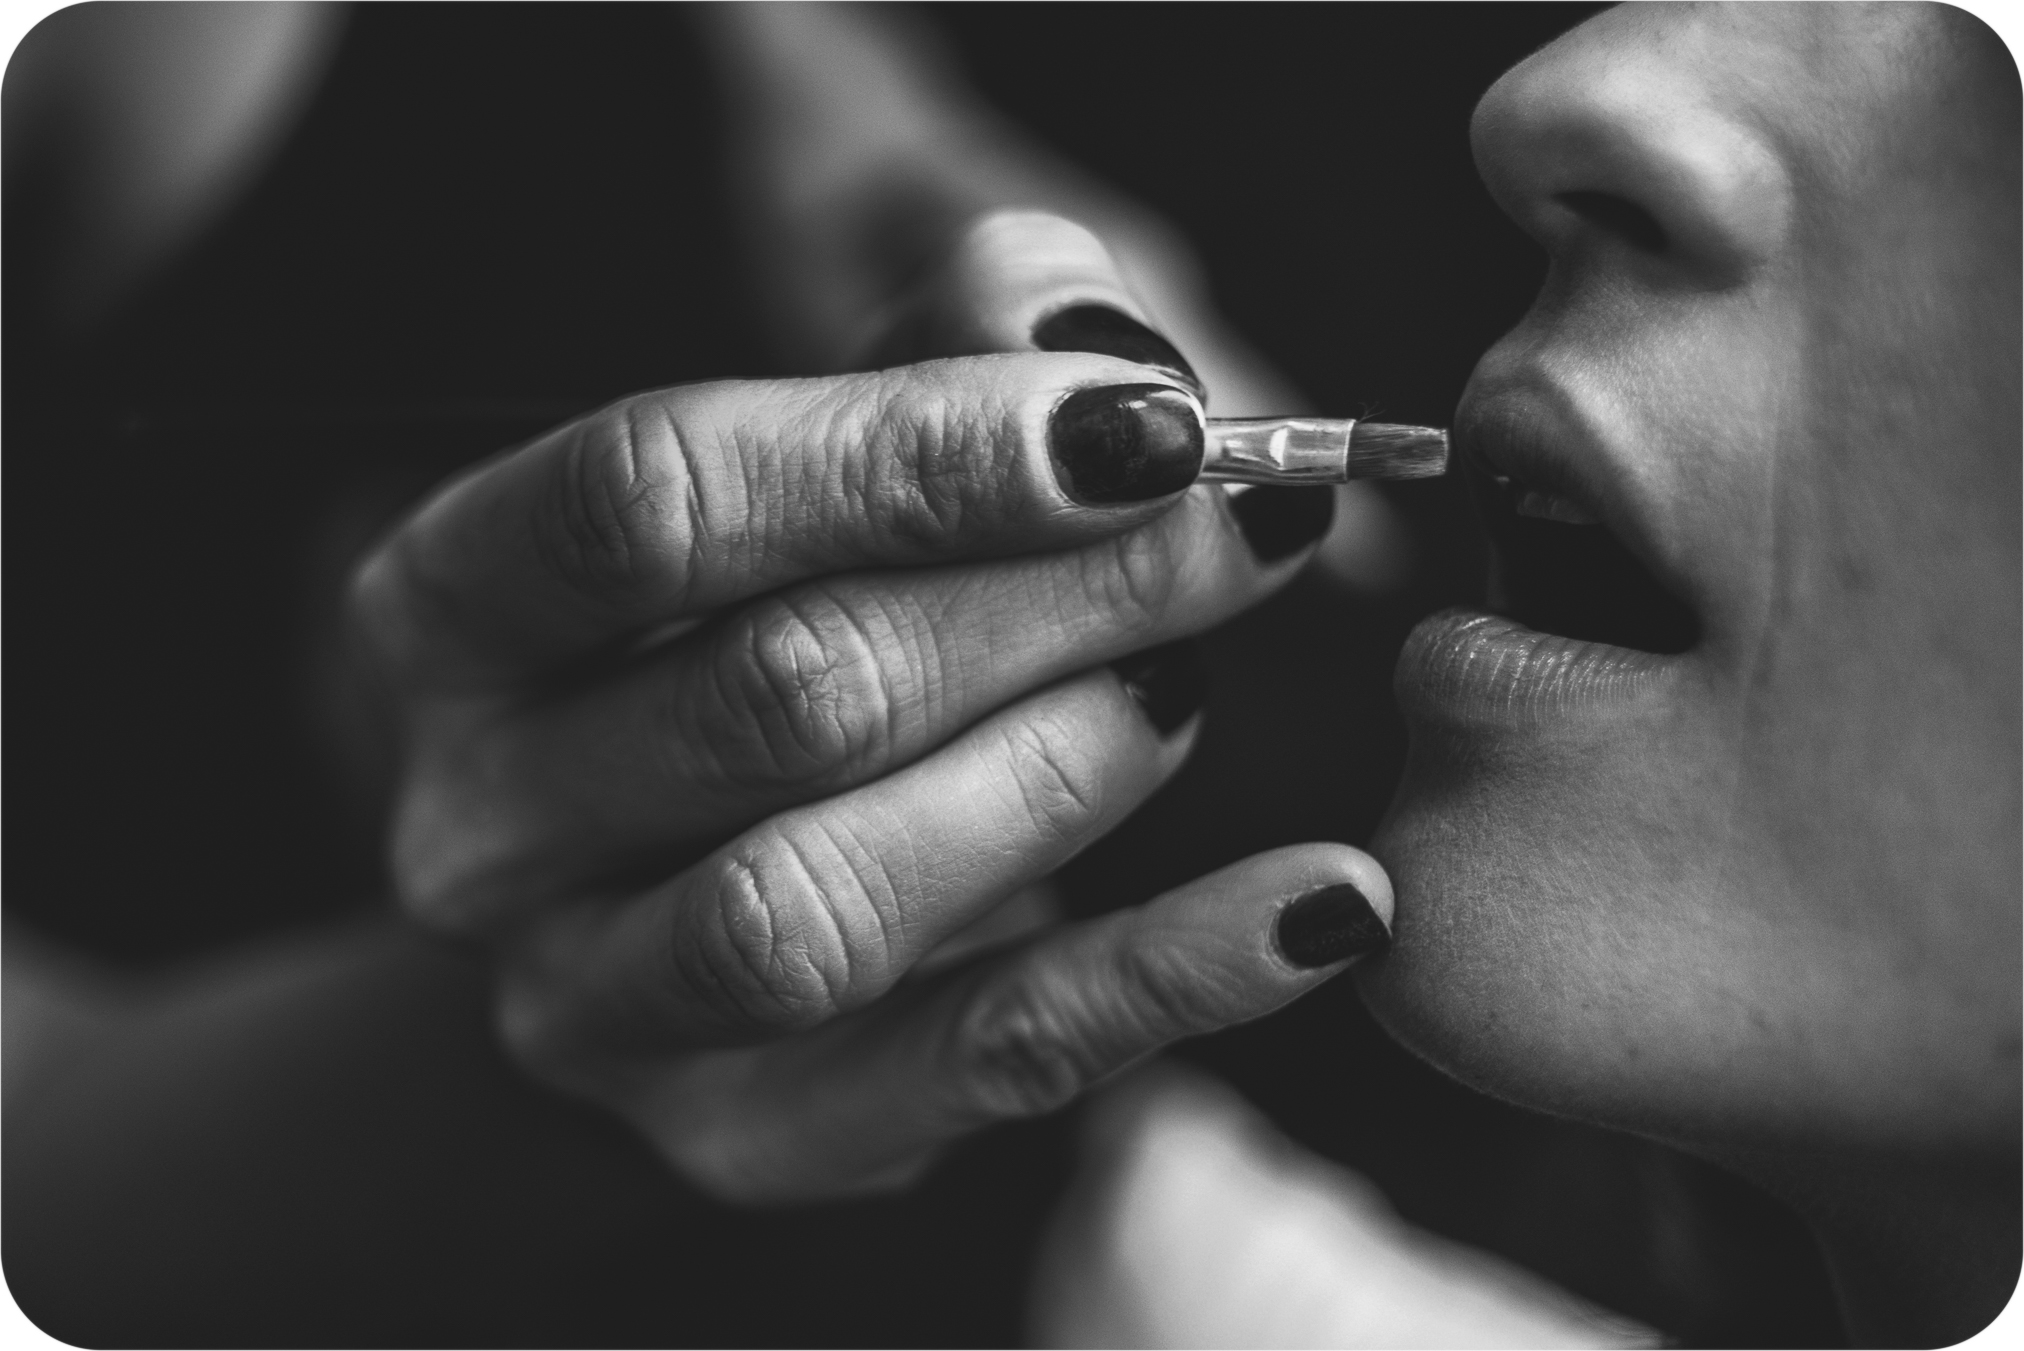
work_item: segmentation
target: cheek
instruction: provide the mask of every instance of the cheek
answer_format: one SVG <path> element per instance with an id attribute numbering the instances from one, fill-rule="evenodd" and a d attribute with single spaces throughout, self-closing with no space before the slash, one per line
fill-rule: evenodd
<path id="1" fill-rule="evenodd" d="M 1906 483 L 1894 509 L 1862 511 L 1856 464 L 1838 478 L 1813 481 L 1814 532 L 1798 547 L 1781 596 L 1784 622 L 1764 650 L 1741 701 L 1739 802 L 1747 808 L 1784 903 L 1792 958 L 1838 975 L 1822 1006 L 1874 1020 L 1871 1072 L 1949 1071 L 1948 1098 L 1964 1083 L 2015 1096 L 2015 1034 L 2020 1016 L 2020 870 L 2024 870 L 2020 784 L 2019 564 L 2014 542 L 1978 552 L 1972 505 L 1912 530 L 1931 502 Z"/>
<path id="2" fill-rule="evenodd" d="M 1775 495 L 1778 574 L 1763 638 L 1731 694 L 1750 802 L 1787 888 L 1817 931 L 1860 939 L 1858 962 L 1893 973 L 1868 999 L 1905 1012 L 1953 1005 L 1961 1014 L 1948 1035 L 1976 1045 L 1988 1040 L 1967 1011 L 1985 1004 L 1985 1025 L 2015 1024 L 2019 978 L 2020 732 L 2020 542 L 2015 272 L 1999 341 L 1977 317 L 1978 295 L 1940 285 L 1928 232 L 1909 231 L 1901 248 L 1816 275 L 1807 292 L 1802 424 L 1782 447 Z"/>

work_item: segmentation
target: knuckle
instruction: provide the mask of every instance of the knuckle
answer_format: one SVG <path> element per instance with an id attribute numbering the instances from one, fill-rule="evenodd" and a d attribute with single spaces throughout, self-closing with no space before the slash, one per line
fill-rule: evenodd
<path id="1" fill-rule="evenodd" d="M 1014 720 L 1006 725 L 1004 739 L 1013 779 L 1028 822 L 1046 838 L 1070 843 L 1079 840 L 1103 814 L 1106 799 L 1103 764 L 1091 741 L 1059 717 L 1042 714 Z"/>
<path id="2" fill-rule="evenodd" d="M 988 479 L 989 460 L 979 461 L 968 453 L 970 442 L 962 416 L 945 401 L 937 399 L 913 411 L 911 432 L 915 449 L 905 495 L 917 533 L 930 543 L 954 539 L 965 533 L 979 499 L 989 500 L 989 492 L 980 493 L 980 468 Z"/>
<path id="3" fill-rule="evenodd" d="M 571 1032 L 557 1000 L 531 982 L 523 979 L 504 979 L 494 1005 L 494 1031 L 509 1058 L 537 1080 L 564 1090 L 582 1090 L 587 1066 L 583 1049 Z"/>
<path id="4" fill-rule="evenodd" d="M 427 928 L 459 935 L 484 934 L 526 911 L 556 879 L 538 864 L 554 841 L 541 807 L 512 786 L 529 778 L 509 738 L 484 734 L 481 721 L 465 710 L 436 709 L 431 732 L 416 737 L 405 778 L 394 801 L 390 823 L 389 874 L 396 900 L 404 913 Z"/>
<path id="5" fill-rule="evenodd" d="M 818 861 L 811 847 L 783 835 L 775 849 L 748 846 L 724 852 L 716 865 L 706 923 L 698 942 L 680 938 L 672 957 L 691 985 L 718 1004 L 733 1022 L 765 1032 L 780 1033 L 814 1027 L 859 1001 L 867 985 L 881 986 L 880 972 L 889 966 L 887 933 L 880 909 L 852 866 L 838 857 Z"/>
<path id="6" fill-rule="evenodd" d="M 788 895 L 779 878 L 762 875 L 762 866 L 746 855 L 732 854 L 723 860 L 713 884 L 710 922 L 694 955 L 702 959 L 704 979 L 694 982 L 723 1002 L 731 1014 L 764 1030 L 785 1031 L 816 1025 L 827 1013 L 827 986 L 792 935 L 800 928 L 795 911 L 807 908 Z M 674 955 L 679 963 L 691 950 L 680 947 Z"/>
<path id="7" fill-rule="evenodd" d="M 764 1050 L 745 1049 L 702 1053 L 691 1058 L 647 1095 L 619 1104 L 674 1169 L 694 1186 L 722 1203 L 741 1206 L 776 1205 L 838 1199 L 868 1191 L 861 1181 L 863 1169 L 850 1144 L 810 1129 L 806 1114 L 793 1103 L 749 1092 L 751 1064 Z"/>
<path id="8" fill-rule="evenodd" d="M 1031 979 L 987 981 L 968 997 L 953 1024 L 953 1079 L 990 1117 L 1023 1117 L 1043 1114 L 1061 1107 L 1113 1068 L 1076 1026 L 1060 999 Z"/>
<path id="9" fill-rule="evenodd" d="M 984 506 L 1005 498 L 997 457 L 976 455 L 967 414 L 956 402 L 922 386 L 917 374 L 888 375 L 874 388 L 878 409 L 870 415 L 871 444 L 884 452 L 855 457 L 857 504 L 884 534 L 932 553 L 972 531 Z"/>
<path id="10" fill-rule="evenodd" d="M 611 1105 L 633 1122 L 678 1172 L 706 1193 L 728 1203 L 749 1203 L 766 1199 L 770 1180 L 769 1116 L 748 1098 L 746 1069 L 762 1051 L 733 1049 L 694 1053 L 661 1065 L 645 1077 L 631 1076 L 623 1090 L 611 1096 Z"/>
<path id="11" fill-rule="evenodd" d="M 481 898 L 483 875 L 497 871 L 498 838 L 472 829 L 466 813 L 458 810 L 460 796 L 453 787 L 430 775 L 406 787 L 395 808 L 390 849 L 391 874 L 398 903 L 407 916 L 426 927 L 453 934 L 471 934 L 483 928 L 486 908 Z"/>
<path id="12" fill-rule="evenodd" d="M 850 780 L 887 762 L 895 748 L 903 705 L 888 669 L 888 655 L 904 652 L 908 638 L 884 615 L 862 615 L 818 585 L 757 606 L 741 615 L 723 648 L 717 683 L 731 716 L 717 721 L 717 734 L 735 743 L 716 757 L 730 776 L 811 784 Z"/>
<path id="13" fill-rule="evenodd" d="M 1130 943 L 1120 945 L 1112 954 L 1110 982 L 1120 993 L 1120 1006 L 1124 1013 L 1120 1030 L 1145 1050 L 1178 1038 L 1219 1029 L 1228 1019 L 1226 1011 L 1230 1002 L 1215 969 L 1201 962 L 1197 954 L 1188 949 L 1156 944 Z"/>
<path id="14" fill-rule="evenodd" d="M 342 616 L 351 653 L 363 660 L 362 674 L 391 681 L 396 689 L 427 684 L 432 659 L 440 657 L 439 637 L 449 620 L 463 608 L 465 600 L 458 587 L 429 566 L 418 528 L 411 518 L 370 551 L 350 572 L 342 601 Z"/>
<path id="15" fill-rule="evenodd" d="M 659 1121 L 648 1123 L 649 1137 L 670 1165 L 691 1184 L 720 1203 L 737 1206 L 752 1206 L 798 1199 L 777 1181 L 769 1160 L 759 1157 L 750 1144 L 750 1134 L 743 1121 L 668 1124 Z"/>
<path id="16" fill-rule="evenodd" d="M 557 459 L 549 510 L 537 514 L 533 542 L 554 575 L 587 596 L 621 604 L 665 603 L 670 585 L 679 581 L 690 544 L 702 538 L 700 502 L 677 428 L 665 411 L 644 401 L 630 401 L 587 419 L 572 429 Z"/>
<path id="17" fill-rule="evenodd" d="M 1101 547 L 1081 552 L 1083 585 L 1094 607 L 1127 635 L 1140 635 L 1156 628 L 1166 616 L 1176 596 L 1183 570 L 1173 529 L 1165 518 L 1109 540 Z"/>
<path id="18" fill-rule="evenodd" d="M 797 1173 L 792 1124 L 747 1098 L 745 1069 L 760 1052 L 749 1048 L 694 1052 L 640 1074 L 640 1067 L 583 1038 L 561 1007 L 567 1003 L 537 985 L 508 979 L 494 1005 L 494 1027 L 508 1057 L 527 1074 L 550 1087 L 598 1101 L 632 1123 L 684 1179 L 721 1203 L 744 1206 L 804 1200 L 805 1182 Z"/>

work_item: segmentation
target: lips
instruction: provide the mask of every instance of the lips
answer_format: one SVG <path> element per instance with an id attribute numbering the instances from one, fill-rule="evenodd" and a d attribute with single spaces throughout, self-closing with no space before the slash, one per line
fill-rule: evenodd
<path id="1" fill-rule="evenodd" d="M 1623 527 L 1612 520 L 1611 505 L 1562 459 L 1528 454 L 1526 441 L 1496 434 L 1494 427 L 1464 443 L 1463 470 L 1492 542 L 1492 607 L 1513 619 L 1550 634 L 1661 654 L 1683 653 L 1699 640 L 1699 624 L 1692 610 L 1665 588 L 1619 533 Z"/>
<path id="2" fill-rule="evenodd" d="M 1402 704 L 1422 714 L 1497 722 L 1597 709 L 1650 693 L 1701 636 L 1697 615 L 1646 565 L 1649 526 L 1618 464 L 1562 408 L 1563 400 L 1507 389 L 1466 399 L 1455 429 L 1457 460 L 1491 540 L 1490 611 L 1448 610 L 1420 624 L 1409 641 L 1395 677 Z"/>

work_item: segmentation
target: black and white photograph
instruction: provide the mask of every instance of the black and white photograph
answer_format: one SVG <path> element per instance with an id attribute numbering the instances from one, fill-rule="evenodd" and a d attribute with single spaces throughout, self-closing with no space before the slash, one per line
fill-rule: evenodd
<path id="1" fill-rule="evenodd" d="M 2010 1346 L 2024 1242 L 2024 97 L 2000 20 L 1946 3 L 944 3 L 93 0 L 23 18 L 0 91 L 0 434 L 5 446 L 5 886 L 0 935 L 0 1261 L 19 1345 L 94 1348 L 1922 1348 Z"/>

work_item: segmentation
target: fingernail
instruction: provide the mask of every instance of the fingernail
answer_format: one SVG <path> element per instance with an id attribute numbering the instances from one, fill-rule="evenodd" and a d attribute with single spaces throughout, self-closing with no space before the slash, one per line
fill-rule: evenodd
<path id="1" fill-rule="evenodd" d="M 1391 936 L 1364 895 L 1353 884 L 1341 883 L 1310 892 L 1283 908 L 1276 922 L 1275 935 L 1280 951 L 1293 966 L 1310 969 L 1325 966 L 1384 948 Z"/>
<path id="2" fill-rule="evenodd" d="M 1048 438 L 1057 476 L 1065 492 L 1080 503 L 1096 505 L 1142 501 L 1182 491 L 1194 482 L 1200 470 L 1205 448 L 1204 429 L 1198 406 L 1185 393 L 1165 385 L 1146 384 L 1085 388 L 1069 394 L 1050 416 Z"/>
<path id="3" fill-rule="evenodd" d="M 1187 722 L 1202 707 L 1208 692 L 1207 668 L 1193 639 L 1185 639 L 1139 652 L 1112 663 L 1112 668 L 1124 687 L 1162 736 L 1169 735 Z"/>
<path id="4" fill-rule="evenodd" d="M 1152 329 L 1111 306 L 1091 303 L 1069 306 L 1040 321 L 1032 331 L 1032 341 L 1043 351 L 1085 352 L 1113 356 L 1168 371 L 1203 397 L 1205 389 L 1186 359 L 1170 342 Z"/>
<path id="5" fill-rule="evenodd" d="M 1324 536 L 1332 522 L 1336 495 L 1331 487 L 1285 487 L 1255 486 L 1233 495 L 1229 503 L 1244 537 L 1259 562 L 1269 564 L 1298 552 Z"/>

